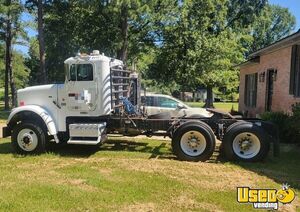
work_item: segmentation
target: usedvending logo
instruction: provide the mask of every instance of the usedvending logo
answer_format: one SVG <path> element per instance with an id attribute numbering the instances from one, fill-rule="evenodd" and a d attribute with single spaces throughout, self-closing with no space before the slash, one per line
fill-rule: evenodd
<path id="1" fill-rule="evenodd" d="M 279 203 L 286 204 L 288 204 L 292 202 L 295 198 L 295 193 L 287 184 L 283 184 L 282 188 L 277 190 L 278 189 L 252 189 L 248 187 L 238 187 L 237 190 L 237 201 L 240 203 L 248 203 L 253 204 L 253 207 L 257 209 L 269 209 L 278 210 Z"/>

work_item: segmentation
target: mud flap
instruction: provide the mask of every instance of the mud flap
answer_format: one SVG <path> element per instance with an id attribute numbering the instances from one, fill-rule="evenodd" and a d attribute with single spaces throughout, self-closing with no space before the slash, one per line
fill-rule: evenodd
<path id="1" fill-rule="evenodd" d="M 9 128 L 7 126 L 2 128 L 2 132 L 3 138 L 11 136 L 11 132 Z"/>

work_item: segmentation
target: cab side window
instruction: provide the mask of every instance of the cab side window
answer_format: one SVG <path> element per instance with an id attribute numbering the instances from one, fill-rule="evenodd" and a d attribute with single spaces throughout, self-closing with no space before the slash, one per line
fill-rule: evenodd
<path id="1" fill-rule="evenodd" d="M 92 81 L 93 79 L 93 68 L 92 64 L 72 64 L 70 68 L 70 81 Z"/>

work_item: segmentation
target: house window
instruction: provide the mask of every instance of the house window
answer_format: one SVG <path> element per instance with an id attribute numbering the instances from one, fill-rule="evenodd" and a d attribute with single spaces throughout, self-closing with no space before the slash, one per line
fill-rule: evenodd
<path id="1" fill-rule="evenodd" d="M 258 75 L 256 72 L 255 74 L 251 74 L 245 75 L 245 89 L 244 102 L 247 107 L 256 107 L 257 91 L 257 83 Z"/>
<path id="2" fill-rule="evenodd" d="M 291 61 L 290 80 L 289 93 L 297 97 L 300 97 L 300 45 L 294 45 L 292 48 Z"/>

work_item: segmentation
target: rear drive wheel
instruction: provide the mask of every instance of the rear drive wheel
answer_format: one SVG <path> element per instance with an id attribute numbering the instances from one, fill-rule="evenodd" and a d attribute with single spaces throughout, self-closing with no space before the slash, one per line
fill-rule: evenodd
<path id="1" fill-rule="evenodd" d="M 193 161 L 205 161 L 209 159 L 213 153 L 215 146 L 215 137 L 211 129 L 208 125 L 203 122 L 199 121 L 190 121 L 181 125 L 175 132 L 172 141 L 172 146 L 173 152 L 180 160 Z"/>
<path id="2" fill-rule="evenodd" d="M 255 162 L 263 160 L 267 156 L 270 146 L 267 134 L 258 126 L 252 123 L 248 122 L 241 122 L 243 123 L 237 124 L 229 129 L 226 133 L 223 140 L 224 152 L 227 158 L 231 160 L 239 160 L 249 162 Z"/>
<path id="3" fill-rule="evenodd" d="M 46 148 L 46 133 L 41 127 L 34 123 L 21 123 L 17 125 L 16 125 L 13 130 L 11 139 L 12 141 L 12 145 L 15 151 L 20 154 L 36 154 L 40 153 L 45 152 Z"/>

